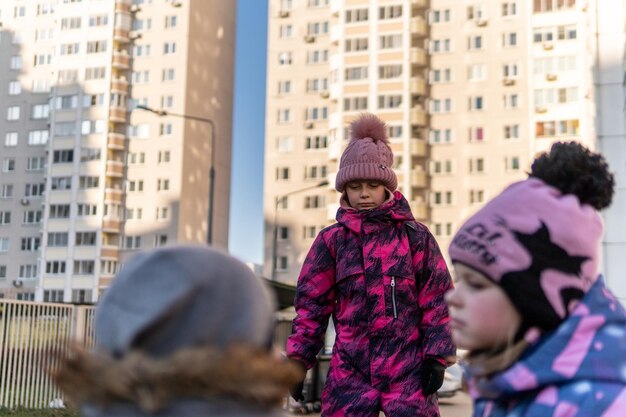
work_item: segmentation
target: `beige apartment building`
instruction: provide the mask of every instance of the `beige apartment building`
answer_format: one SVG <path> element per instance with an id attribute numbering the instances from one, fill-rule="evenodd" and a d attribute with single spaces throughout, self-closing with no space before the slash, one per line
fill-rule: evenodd
<path id="1" fill-rule="evenodd" d="M 265 184 L 265 255 L 266 275 L 294 284 L 303 260 L 317 232 L 334 221 L 339 196 L 332 188 L 338 161 L 348 139 L 347 125 L 362 111 L 378 113 L 388 124 L 400 189 L 409 201 L 416 219 L 428 225 L 444 250 L 461 222 L 510 183 L 523 178 L 534 156 L 559 140 L 578 140 L 594 149 L 600 148 L 595 131 L 605 122 L 596 118 L 595 71 L 603 46 L 596 43 L 600 2 L 565 0 L 269 0 Z M 624 23 L 613 19 L 610 31 L 624 32 Z M 327 189 L 314 187 L 324 177 L 331 183 Z M 275 254 L 276 268 L 271 265 Z M 277 232 L 274 246 L 274 224 Z"/>
<path id="2" fill-rule="evenodd" d="M 230 172 L 236 2 L 197 0 L 5 0 L 0 3 L 0 94 L 3 98 L 0 125 L 0 293 L 3 297 L 63 302 L 95 302 L 121 266 L 139 250 L 182 242 L 205 244 L 209 222 L 209 170 L 213 163 L 215 174 L 211 240 L 215 246 L 227 248 Z M 161 114 L 137 109 L 138 105 L 148 106 Z M 199 120 L 175 116 L 196 116 Z"/>

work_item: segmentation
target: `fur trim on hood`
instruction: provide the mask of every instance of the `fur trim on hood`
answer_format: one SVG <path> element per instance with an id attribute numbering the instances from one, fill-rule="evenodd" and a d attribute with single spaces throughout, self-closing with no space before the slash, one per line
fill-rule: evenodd
<path id="1" fill-rule="evenodd" d="M 92 404 L 103 406 L 120 402 L 136 403 L 144 412 L 158 411 L 174 400 L 182 398 L 199 398 L 207 400 L 214 398 L 229 398 L 245 400 L 268 408 L 280 404 L 289 388 L 303 379 L 302 369 L 294 362 L 275 357 L 269 352 L 238 345 L 224 351 L 211 347 L 185 348 L 165 358 L 153 358 L 139 351 L 131 351 L 119 360 L 107 354 L 86 350 L 77 346 L 70 349 L 69 355 L 60 358 L 59 370 L 50 370 L 51 378 L 74 404 Z"/>

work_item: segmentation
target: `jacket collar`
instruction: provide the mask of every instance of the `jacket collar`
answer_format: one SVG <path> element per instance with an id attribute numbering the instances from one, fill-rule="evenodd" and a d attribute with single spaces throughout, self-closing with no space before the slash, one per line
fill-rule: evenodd
<path id="1" fill-rule="evenodd" d="M 410 221 L 414 220 L 408 201 L 404 197 L 399 191 L 394 191 L 385 202 L 378 207 L 368 210 L 357 210 L 349 206 L 345 193 L 342 194 L 340 201 L 340 207 L 337 212 L 336 219 L 338 223 L 356 233 L 369 233 L 377 231 L 386 224 L 400 222 Z"/>

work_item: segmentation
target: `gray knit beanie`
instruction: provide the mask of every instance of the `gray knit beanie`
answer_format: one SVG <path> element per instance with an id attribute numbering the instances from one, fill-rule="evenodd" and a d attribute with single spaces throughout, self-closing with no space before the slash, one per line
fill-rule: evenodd
<path id="1" fill-rule="evenodd" d="M 207 345 L 223 348 L 235 343 L 242 343 L 252 347 L 270 348 L 273 325 L 273 307 L 269 292 L 258 277 L 245 265 L 228 255 L 207 247 L 195 246 L 179 246 L 153 250 L 136 255 L 121 271 L 98 305 L 95 318 L 96 347 L 119 357 L 132 350 L 138 349 L 155 357 L 164 357 L 182 348 Z"/>

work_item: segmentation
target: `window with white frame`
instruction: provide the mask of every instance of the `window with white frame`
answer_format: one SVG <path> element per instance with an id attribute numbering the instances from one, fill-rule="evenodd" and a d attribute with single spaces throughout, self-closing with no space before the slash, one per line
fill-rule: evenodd
<path id="1" fill-rule="evenodd" d="M 58 190 L 70 190 L 72 185 L 72 177 L 70 176 L 53 176 L 55 177 L 51 177 L 51 190 L 55 191 Z"/>
<path id="2" fill-rule="evenodd" d="M 20 119 L 20 106 L 11 106 L 7 108 L 7 118 L 6 116 L 7 121 L 16 121 Z"/>
<path id="3" fill-rule="evenodd" d="M 177 26 L 177 16 L 175 15 L 165 16 L 165 22 L 164 26 L 167 30 L 167 28 L 172 28 Z"/>
<path id="4" fill-rule="evenodd" d="M 446 83 L 452 81 L 452 75 L 451 77 L 452 70 L 449 68 L 439 68 L 430 70 L 430 83 L 434 84 L 439 83 Z"/>
<path id="5" fill-rule="evenodd" d="M 309 51 L 308 50 L 306 63 L 309 64 L 315 64 L 326 63 L 328 62 L 329 52 L 328 54 L 328 49 L 324 49 L 322 50 L 315 50 Z"/>
<path id="6" fill-rule="evenodd" d="M 13 70 L 20 70 L 22 67 L 22 60 L 21 56 L 12 56 L 10 59 L 10 69 Z"/>
<path id="7" fill-rule="evenodd" d="M 131 180 L 126 184 L 128 184 L 127 189 L 130 192 L 141 192 L 143 191 L 144 181 L 142 180 Z"/>
<path id="8" fill-rule="evenodd" d="M 518 124 L 512 124 L 510 125 L 506 125 L 503 127 L 504 133 L 504 139 L 508 140 L 515 139 L 519 139 L 520 137 L 520 125 Z"/>
<path id="9" fill-rule="evenodd" d="M 304 169 L 304 179 L 311 179 L 326 178 L 327 174 L 327 166 L 325 165 L 315 165 L 313 166 L 305 166 Z"/>
<path id="10" fill-rule="evenodd" d="M 85 73 L 85 79 L 86 81 L 93 80 L 100 80 L 105 78 L 106 76 L 106 67 L 102 66 L 103 67 L 90 67 L 86 68 Z"/>
<path id="11" fill-rule="evenodd" d="M 393 109 L 400 108 L 402 104 L 402 94 L 391 94 L 387 95 L 378 95 L 378 109 Z"/>
<path id="12" fill-rule="evenodd" d="M 289 109 L 278 109 L 277 112 L 277 122 L 280 123 L 287 123 L 291 122 L 291 110 Z"/>
<path id="13" fill-rule="evenodd" d="M 450 14 L 450 9 L 435 9 L 430 11 L 430 23 L 433 24 L 450 22 L 451 12 Z"/>
<path id="14" fill-rule="evenodd" d="M 305 139 L 305 149 L 309 150 L 310 149 L 326 149 L 328 145 L 328 137 L 325 135 L 317 135 L 313 136 L 307 136 Z"/>
<path id="15" fill-rule="evenodd" d="M 314 36 L 320 35 L 327 34 L 329 30 L 329 22 L 327 21 L 322 21 L 318 22 L 309 22 L 307 25 L 307 35 Z"/>
<path id="16" fill-rule="evenodd" d="M 25 265 L 20 265 L 19 268 L 18 278 L 27 279 L 37 278 L 37 271 L 38 269 L 36 264 L 27 264 Z"/>
<path id="17" fill-rule="evenodd" d="M 365 8 L 360 8 L 358 9 L 349 9 L 345 11 L 345 23 L 347 24 L 352 23 L 356 23 L 368 21 L 369 17 L 369 9 Z"/>
<path id="18" fill-rule="evenodd" d="M 172 135 L 173 131 L 173 124 L 168 122 L 169 123 L 160 123 L 159 126 L 159 135 L 162 136 L 167 136 Z"/>
<path id="19" fill-rule="evenodd" d="M 358 52 L 367 51 L 368 49 L 369 42 L 367 37 L 362 37 L 358 38 L 350 38 L 346 39 L 344 45 L 344 49 L 346 53 L 353 52 Z"/>
<path id="20" fill-rule="evenodd" d="M 483 96 L 470 96 L 468 99 L 468 110 L 471 111 L 480 111 L 484 109 L 484 100 Z"/>
<path id="21" fill-rule="evenodd" d="M 38 197 L 42 196 L 45 191 L 45 183 L 27 183 L 29 184 L 25 184 L 25 188 L 24 196 L 27 197 Z"/>
<path id="22" fill-rule="evenodd" d="M 349 67 L 345 69 L 344 74 L 344 79 L 347 81 L 351 81 L 364 80 L 368 78 L 368 74 L 369 68 L 368 66 L 359 66 L 355 67 Z"/>
<path id="23" fill-rule="evenodd" d="M 23 251 L 36 251 L 39 249 L 40 245 L 40 237 L 24 237 L 26 238 L 21 238 L 20 250 Z"/>
<path id="24" fill-rule="evenodd" d="M 157 179 L 157 191 L 168 191 L 170 188 L 170 183 L 169 179 L 164 179 L 161 178 Z"/>
<path id="25" fill-rule="evenodd" d="M 0 198 L 12 198 L 13 196 L 13 189 L 14 189 L 12 184 L 0 184 Z"/>
<path id="26" fill-rule="evenodd" d="M 486 17 L 485 6 L 481 4 L 477 5 L 471 5 L 467 7 L 467 20 L 481 21 L 486 19 Z"/>
<path id="27" fill-rule="evenodd" d="M 80 17 L 69 17 L 65 18 L 61 18 L 61 30 L 70 30 L 79 29 L 81 28 L 81 24 L 82 22 Z"/>
<path id="28" fill-rule="evenodd" d="M 502 35 L 502 43 L 503 47 L 512 47 L 517 46 L 518 42 L 518 39 L 517 32 L 507 32 Z"/>
<path id="29" fill-rule="evenodd" d="M 501 4 L 501 13 L 502 17 L 509 17 L 516 16 L 517 14 L 517 2 L 515 1 L 506 1 Z"/>
<path id="30" fill-rule="evenodd" d="M 102 133 L 106 130 L 106 124 L 105 120 L 83 120 L 81 123 L 81 134 L 84 135 Z"/>
<path id="31" fill-rule="evenodd" d="M 402 5 L 391 5 L 387 6 L 379 7 L 379 20 L 396 19 L 402 17 Z"/>
<path id="32" fill-rule="evenodd" d="M 88 303 L 92 301 L 92 290 L 90 289 L 72 289 L 72 297 L 71 299 L 72 303 Z"/>
<path id="33" fill-rule="evenodd" d="M 439 53 L 446 53 L 451 51 L 451 42 L 450 38 L 446 38 L 442 39 L 434 39 L 430 41 L 430 52 L 434 54 Z"/>
<path id="34" fill-rule="evenodd" d="M 89 26 L 91 27 L 106 26 L 108 23 L 108 15 L 106 14 L 101 14 L 99 15 L 93 15 L 89 16 Z"/>
<path id="35" fill-rule="evenodd" d="M 16 132 L 6 132 L 5 137 L 4 146 L 9 147 L 13 147 L 17 146 L 18 142 L 18 133 Z"/>
<path id="36" fill-rule="evenodd" d="M 156 210 L 156 214 L 155 216 L 156 220 L 167 220 L 169 216 L 169 211 L 168 207 L 157 207 Z"/>
<path id="37" fill-rule="evenodd" d="M 514 79 L 518 78 L 520 74 L 519 71 L 519 67 L 518 63 L 505 63 L 502 67 L 503 72 L 502 73 L 504 78 L 510 79 Z"/>
<path id="38" fill-rule="evenodd" d="M 391 49 L 402 48 L 403 44 L 402 45 L 403 37 L 400 32 L 399 34 L 387 34 L 379 36 L 379 49 Z"/>
<path id="39" fill-rule="evenodd" d="M 514 109 L 519 108 L 520 103 L 519 102 L 519 95 L 516 93 L 513 93 L 509 94 L 504 94 L 503 97 L 503 104 L 504 108 L 509 109 Z"/>
<path id="40" fill-rule="evenodd" d="M 577 136 L 579 133 L 580 123 L 578 119 L 568 119 L 566 120 L 553 120 L 536 122 L 535 127 L 536 136 L 539 137 L 572 136 Z"/>
<path id="41" fill-rule="evenodd" d="M 2 161 L 2 165 L 1 169 L 3 173 L 10 173 L 15 171 L 15 166 L 16 162 L 15 158 L 3 158 Z"/>
<path id="42" fill-rule="evenodd" d="M 358 96 L 356 97 L 348 97 L 344 98 L 344 111 L 362 111 L 367 109 L 368 105 L 368 96 Z"/>
<path id="43" fill-rule="evenodd" d="M 73 265 L 73 275 L 93 275 L 95 270 L 95 261 L 91 260 L 74 260 Z"/>
<path id="44" fill-rule="evenodd" d="M 291 81 L 289 80 L 283 80 L 278 82 L 278 86 L 277 91 L 278 89 L 278 94 L 287 94 L 291 93 Z"/>
<path id="45" fill-rule="evenodd" d="M 469 190 L 469 203 L 472 204 L 477 204 L 484 203 L 484 198 L 485 194 L 484 190 L 476 189 L 471 189 L 473 190 Z"/>
<path id="46" fill-rule="evenodd" d="M 481 63 L 477 64 L 472 64 L 467 67 L 467 75 L 468 81 L 484 81 L 487 77 L 486 65 Z"/>
<path id="47" fill-rule="evenodd" d="M 49 218 L 52 219 L 56 219 L 69 218 L 70 214 L 70 205 L 68 204 L 51 204 L 49 207 Z"/>
<path id="48" fill-rule="evenodd" d="M 309 92 L 314 92 L 327 91 L 328 89 L 328 78 L 314 78 L 312 79 L 307 79 L 306 84 L 306 91 Z"/>
<path id="49" fill-rule="evenodd" d="M 170 163 L 171 153 L 169 150 L 165 150 L 163 151 L 159 151 L 158 154 L 157 159 L 157 163 L 161 164 Z"/>
<path id="50" fill-rule="evenodd" d="M 452 129 L 447 128 L 445 129 L 431 129 L 429 132 L 429 142 L 434 144 L 441 143 L 452 143 L 453 139 Z"/>
<path id="51" fill-rule="evenodd" d="M 18 95 L 20 94 L 22 89 L 21 87 L 21 83 L 18 81 L 10 81 L 9 83 L 8 94 L 11 95 Z"/>
<path id="52" fill-rule="evenodd" d="M 124 248 L 127 249 L 140 249 L 141 247 L 141 236 L 126 236 L 124 239 Z"/>
<path id="53" fill-rule="evenodd" d="M 304 209 L 309 209 L 322 208 L 326 206 L 326 200 L 325 196 L 315 195 L 311 196 L 305 196 L 304 201 Z"/>
<path id="54" fill-rule="evenodd" d="M 54 105 L 57 110 L 62 110 L 75 109 L 77 105 L 78 97 L 75 93 L 74 95 L 61 95 L 54 98 Z"/>
<path id="55" fill-rule="evenodd" d="M 47 119 L 49 116 L 49 105 L 47 104 L 36 104 L 32 106 L 31 118 L 34 119 Z"/>
<path id="56" fill-rule="evenodd" d="M 470 158 L 468 161 L 468 172 L 471 174 L 479 173 L 483 173 L 485 170 L 485 163 L 484 158 L 480 157 L 475 157 L 477 158 Z"/>
<path id="57" fill-rule="evenodd" d="M 472 35 L 467 38 L 467 49 L 471 51 L 472 50 L 482 50 L 483 48 L 483 39 L 482 35 Z"/>
<path id="58" fill-rule="evenodd" d="M 78 43 L 67 43 L 65 44 L 61 44 L 60 47 L 60 55 L 75 55 L 79 53 L 80 48 L 80 44 Z"/>
<path id="59" fill-rule="evenodd" d="M 77 216 L 81 217 L 86 216 L 95 216 L 97 213 L 97 204 L 79 203 L 77 205 Z"/>
<path id="60" fill-rule="evenodd" d="M 576 0 L 533 0 L 533 12 L 536 13 L 552 12 L 568 10 L 574 9 L 576 5 Z"/>
<path id="61" fill-rule="evenodd" d="M 292 36 L 293 30 L 293 26 L 290 24 L 284 24 L 279 26 L 279 38 L 284 39 L 293 37 Z"/>
<path id="62" fill-rule="evenodd" d="M 8 237 L 0 237 L 0 253 L 4 252 L 8 252 L 9 250 L 10 241 Z"/>
<path id="63" fill-rule="evenodd" d="M 520 158 L 517 156 L 511 156 L 509 157 L 505 157 L 504 161 L 505 165 L 505 170 L 507 171 L 511 171 L 518 172 L 520 169 Z"/>
<path id="64" fill-rule="evenodd" d="M 484 127 L 470 127 L 468 130 L 468 138 L 470 142 L 483 142 L 485 139 L 485 131 Z"/>
<path id="65" fill-rule="evenodd" d="M 45 291 L 44 289 L 43 300 L 45 302 L 49 302 L 53 303 L 57 302 L 59 303 L 63 302 L 64 298 L 64 290 L 60 289 L 46 289 Z"/>
<path id="66" fill-rule="evenodd" d="M 104 94 L 85 94 L 83 97 L 83 107 L 87 108 L 89 107 L 100 106 L 104 104 Z"/>
<path id="67" fill-rule="evenodd" d="M 278 137 L 276 141 L 276 148 L 279 153 L 289 153 L 293 151 L 293 138 L 288 136 L 284 137 Z"/>
<path id="68" fill-rule="evenodd" d="M 288 167 L 277 167 L 276 170 L 276 180 L 288 180 L 290 176 L 290 168 Z"/>
<path id="69" fill-rule="evenodd" d="M 328 109 L 325 105 L 321 107 L 307 107 L 305 110 L 305 120 L 310 121 L 327 120 L 328 116 Z"/>
<path id="70" fill-rule="evenodd" d="M 66 262 L 64 261 L 57 260 L 55 261 L 47 261 L 45 265 L 45 272 L 48 274 L 64 274 L 66 270 Z"/>
<path id="71" fill-rule="evenodd" d="M 0 211 L 0 226 L 7 225 L 11 224 L 11 211 Z"/>
<path id="72" fill-rule="evenodd" d="M 379 79 L 393 79 L 401 77 L 403 70 L 403 64 L 387 64 L 385 65 L 380 65 L 378 68 L 378 75 Z"/>
<path id="73" fill-rule="evenodd" d="M 41 221 L 42 215 L 42 211 L 40 210 L 28 210 L 23 213 L 23 224 L 39 224 Z"/>
<path id="74" fill-rule="evenodd" d="M 291 65 L 292 63 L 292 53 L 289 51 L 285 52 L 279 52 L 278 55 L 278 63 L 280 66 L 284 66 Z"/>
<path id="75" fill-rule="evenodd" d="M 429 101 L 429 109 L 430 113 L 434 114 L 443 113 L 447 113 L 452 111 L 452 98 L 434 98 Z"/>
<path id="76" fill-rule="evenodd" d="M 75 237 L 75 246 L 95 246 L 97 239 L 97 232 L 93 231 L 82 231 L 80 232 L 76 232 Z"/>
<path id="77" fill-rule="evenodd" d="M 173 68 L 167 68 L 162 70 L 162 81 L 173 81 L 175 78 L 175 69 Z"/>
<path id="78" fill-rule="evenodd" d="M 534 91 L 534 103 L 536 107 L 540 107 L 548 105 L 559 104 L 564 104 L 576 102 L 578 99 L 578 87 L 563 87 L 561 88 L 538 89 Z"/>
<path id="79" fill-rule="evenodd" d="M 172 42 L 165 42 L 163 45 L 163 54 L 166 55 L 175 54 L 176 52 L 176 42 L 170 41 Z"/>

